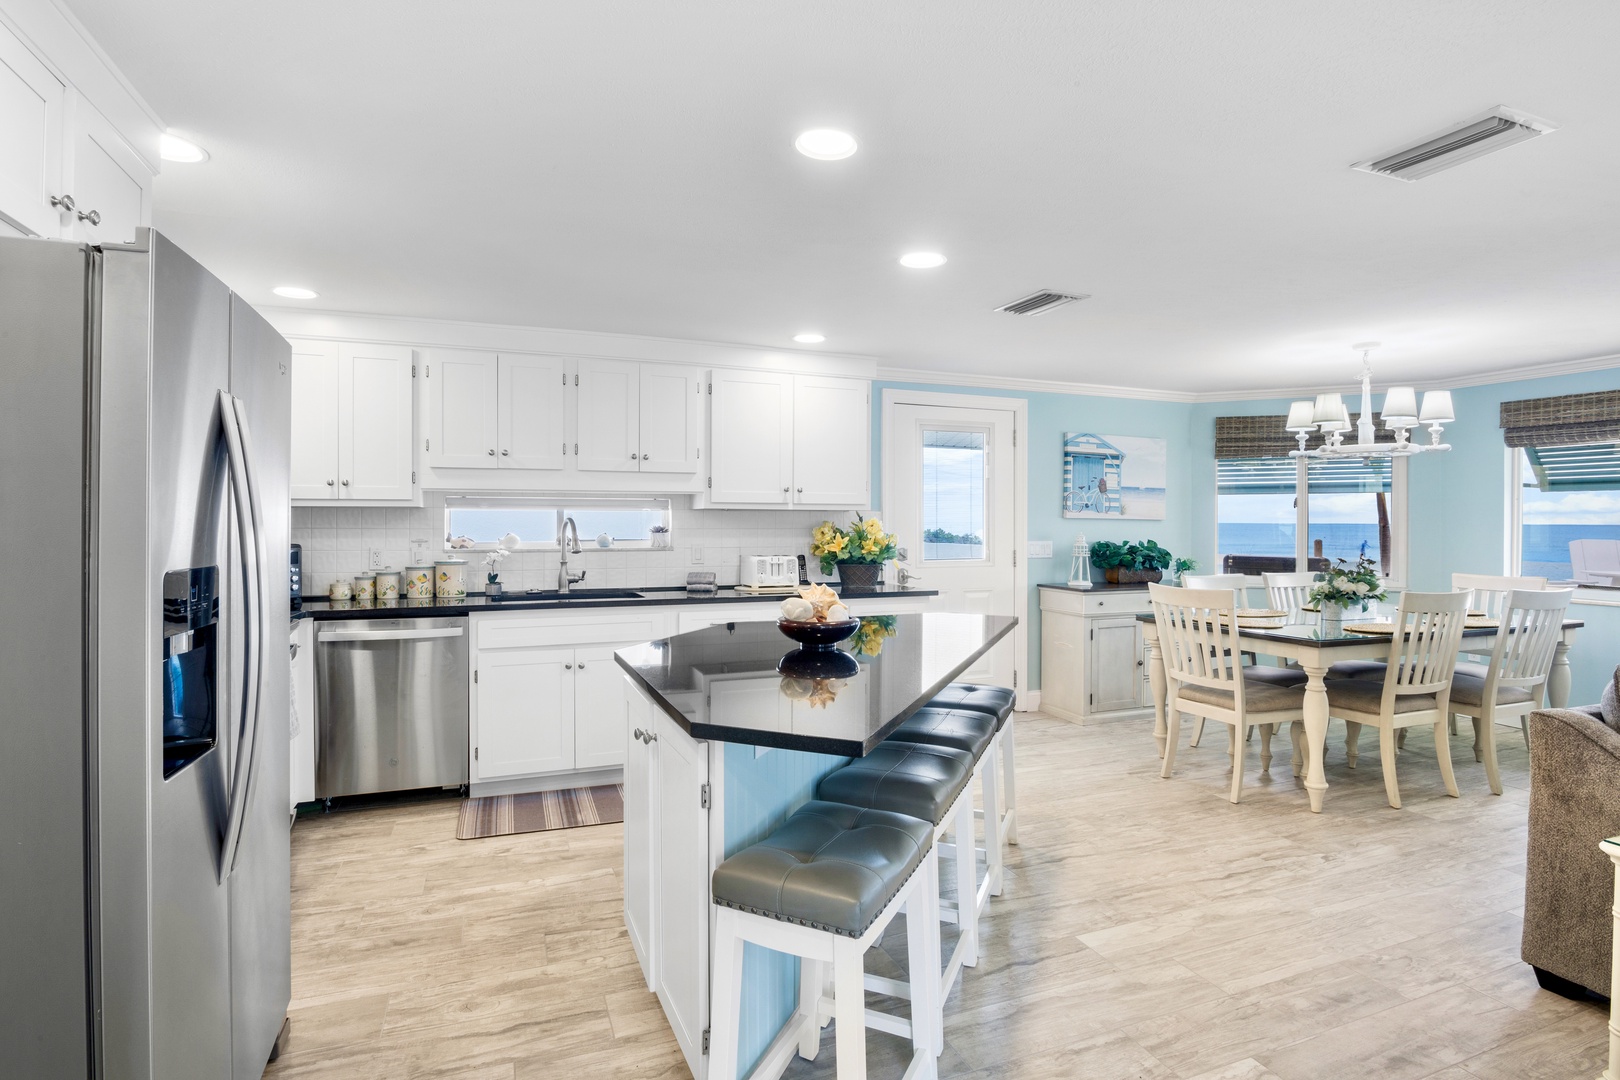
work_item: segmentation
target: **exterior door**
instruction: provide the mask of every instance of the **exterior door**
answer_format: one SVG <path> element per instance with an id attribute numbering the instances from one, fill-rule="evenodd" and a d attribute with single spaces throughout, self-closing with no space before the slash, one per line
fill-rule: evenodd
<path id="1" fill-rule="evenodd" d="M 718 504 L 770 506 L 786 506 L 791 500 L 793 405 L 793 376 L 780 373 L 718 370 L 711 373 L 712 385 L 709 500 Z"/>
<path id="2" fill-rule="evenodd" d="M 406 346 L 342 345 L 339 350 L 340 498 L 368 500 L 409 500 L 413 493 L 412 463 L 413 419 L 413 351 Z"/>
<path id="3" fill-rule="evenodd" d="M 834 505 L 863 506 L 868 502 L 870 479 L 870 384 L 864 380 L 800 375 L 795 377 L 793 404 L 793 503 L 808 506 Z"/>
<path id="4" fill-rule="evenodd" d="M 568 361 L 557 357 L 502 354 L 498 363 L 498 466 L 506 468 L 561 470 L 567 466 L 567 436 Z"/>
<path id="5" fill-rule="evenodd" d="M 339 387 L 338 348 L 336 342 L 292 341 L 292 376 L 291 499 L 338 499 Z"/>
<path id="6" fill-rule="evenodd" d="M 497 354 L 466 351 L 434 350 L 424 356 L 430 415 L 426 449 L 427 462 L 435 468 L 495 468 L 497 433 Z"/>
<path id="7" fill-rule="evenodd" d="M 0 131 L 5 133 L 0 142 L 0 215 L 25 231 L 47 237 L 61 236 L 62 214 L 50 204 L 50 196 L 60 194 L 64 87 L 10 30 L 0 23 Z"/>
<path id="8" fill-rule="evenodd" d="M 893 407 L 885 452 L 892 456 L 891 487 L 884 492 L 886 523 L 909 554 L 909 565 L 921 583 L 940 592 L 935 605 L 941 610 L 1024 616 L 1025 601 L 1017 591 L 1017 543 L 1014 449 L 1015 412 L 946 406 L 899 404 Z M 962 675 L 963 679 L 1011 687 L 1015 685 L 1016 648 L 1010 634 Z"/>
<path id="9" fill-rule="evenodd" d="M 613 646 L 575 649 L 575 700 L 574 765 L 575 769 L 608 768 L 622 766 L 626 760 L 625 721 L 630 684 L 613 658 Z"/>
<path id="10" fill-rule="evenodd" d="M 480 781 L 570 769 L 574 766 L 574 654 L 572 649 L 515 649 L 480 652 L 475 685 L 476 773 Z"/>
<path id="11" fill-rule="evenodd" d="M 630 361 L 591 359 L 579 359 L 576 380 L 577 428 L 574 440 L 578 447 L 577 469 L 584 471 L 613 472 L 638 471 L 639 455 L 638 418 L 640 364 Z"/>
<path id="12" fill-rule="evenodd" d="M 648 363 L 640 365 L 639 388 L 639 467 L 641 472 L 690 474 L 699 471 L 700 436 L 703 411 L 703 375 L 700 369 Z"/>

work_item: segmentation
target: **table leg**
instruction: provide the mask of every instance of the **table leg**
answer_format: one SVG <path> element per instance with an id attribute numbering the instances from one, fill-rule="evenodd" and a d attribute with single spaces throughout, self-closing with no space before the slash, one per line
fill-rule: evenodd
<path id="1" fill-rule="evenodd" d="M 1326 664 L 1313 659 L 1302 659 L 1301 664 L 1308 676 L 1304 698 L 1303 711 L 1307 748 L 1305 784 L 1313 813 L 1320 813 L 1328 785 L 1325 779 L 1324 753 L 1329 714 L 1325 683 Z"/>
<path id="2" fill-rule="evenodd" d="M 1568 659 L 1570 645 L 1568 641 L 1561 639 L 1555 647 L 1554 659 L 1548 676 L 1547 689 L 1549 703 L 1554 708 L 1560 709 L 1567 708 L 1571 686 L 1571 671 Z"/>
<path id="3" fill-rule="evenodd" d="M 1152 624 L 1144 624 L 1144 639 L 1149 649 L 1149 678 L 1155 712 L 1154 736 L 1160 758 L 1164 757 L 1167 735 L 1166 709 L 1167 691 L 1166 676 L 1156 626 Z"/>
<path id="4" fill-rule="evenodd" d="M 1611 979 L 1611 1009 L 1608 1028 L 1609 1038 L 1608 1065 L 1598 1080 L 1620 1080 L 1620 964 L 1614 964 Z M 1620 946 L 1620 846 L 1612 839 L 1601 842 L 1599 848 L 1614 861 L 1616 869 L 1616 903 L 1612 909 L 1613 929 L 1613 942 Z"/>

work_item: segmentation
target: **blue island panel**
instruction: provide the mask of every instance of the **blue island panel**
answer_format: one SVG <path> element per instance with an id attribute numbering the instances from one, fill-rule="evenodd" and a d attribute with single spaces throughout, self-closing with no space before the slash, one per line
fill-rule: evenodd
<path id="1" fill-rule="evenodd" d="M 820 779 L 849 760 L 842 757 L 775 749 L 757 756 L 754 746 L 732 743 L 724 747 L 724 829 L 726 858 L 766 837 L 786 820 L 790 814 L 812 798 Z M 745 950 L 741 1010 L 738 1079 L 750 1072 L 797 1006 L 799 961 L 794 957 L 748 943 Z"/>

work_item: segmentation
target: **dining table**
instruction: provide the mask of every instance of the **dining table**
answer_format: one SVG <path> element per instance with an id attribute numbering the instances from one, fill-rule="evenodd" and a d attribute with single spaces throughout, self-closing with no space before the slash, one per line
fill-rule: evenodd
<path id="1" fill-rule="evenodd" d="M 1324 629 L 1309 612 L 1299 612 L 1280 625 L 1238 626 L 1241 651 L 1295 662 L 1307 674 L 1303 712 L 1307 748 L 1305 785 L 1312 813 L 1320 813 L 1328 787 L 1323 764 L 1329 709 L 1324 679 L 1329 667 L 1342 661 L 1388 659 L 1392 642 L 1389 633 L 1362 633 L 1340 627 Z M 1167 677 L 1153 614 L 1140 614 L 1144 641 L 1149 653 L 1149 677 L 1155 712 L 1154 736 L 1162 759 L 1167 739 Z M 1568 618 L 1563 621 L 1546 687 L 1547 699 L 1553 708 L 1567 707 L 1571 684 L 1568 651 L 1584 621 Z M 1462 654 L 1489 654 L 1495 646 L 1500 627 L 1478 625 L 1463 629 Z M 1223 639 L 1232 637 L 1230 631 L 1223 627 Z"/>

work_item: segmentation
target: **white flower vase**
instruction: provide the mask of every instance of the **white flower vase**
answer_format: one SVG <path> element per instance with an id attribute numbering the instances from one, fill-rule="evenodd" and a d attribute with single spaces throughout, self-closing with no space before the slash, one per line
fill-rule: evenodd
<path id="1" fill-rule="evenodd" d="M 1339 604 L 1323 601 L 1320 605 L 1320 628 L 1322 636 L 1339 636 L 1343 631 L 1345 608 Z"/>

